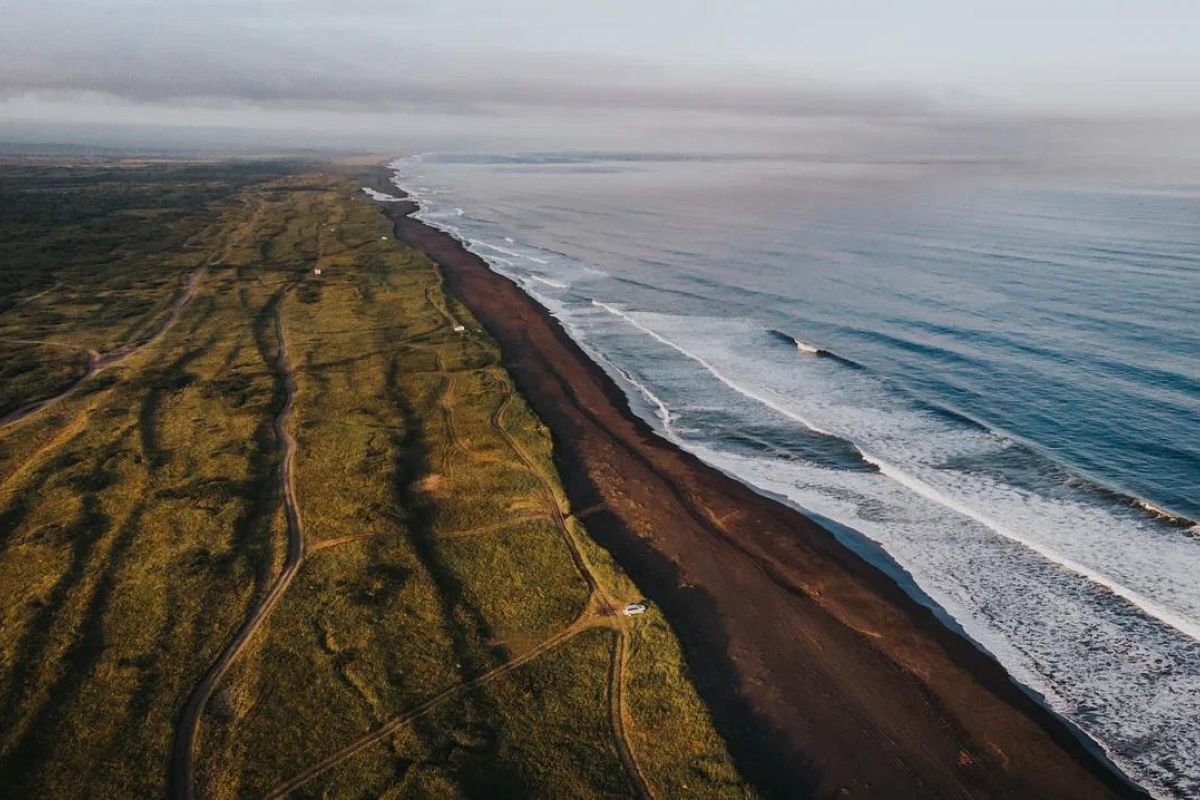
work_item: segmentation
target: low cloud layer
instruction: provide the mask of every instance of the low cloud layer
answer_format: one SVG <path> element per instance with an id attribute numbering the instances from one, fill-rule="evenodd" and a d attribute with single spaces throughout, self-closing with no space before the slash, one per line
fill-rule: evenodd
<path id="1" fill-rule="evenodd" d="M 98 6 L 84 6 L 65 18 L 26 6 L 25 16 L 0 32 L 0 94 L 92 92 L 141 103 L 234 103 L 344 110 L 486 113 L 505 108 L 591 108 L 729 112 L 782 116 L 873 116 L 898 117 L 936 113 L 935 103 L 917 93 L 890 88 L 838 85 L 803 79 L 779 70 L 685 67 L 593 55 L 490 53 L 456 49 L 453 40 L 437 47 L 407 36 L 402 18 L 384 33 L 367 19 L 337 18 L 328 28 L 314 23 L 324 15 L 297 24 L 287 16 L 266 17 L 261 10 L 251 14 L 187 15 L 124 3 L 116 13 Z M 295 13 L 294 5 L 272 4 Z"/>
<path id="2" fill-rule="evenodd" d="M 1088 116 L 1001 101 L 968 85 L 916 86 L 893 81 L 884 73 L 871 79 L 812 75 L 786 65 L 696 63 L 651 52 L 634 55 L 557 48 L 555 37 L 546 38 L 544 49 L 503 47 L 504 36 L 487 36 L 495 21 L 479 13 L 462 18 L 463 37 L 448 35 L 457 22 L 444 4 L 350 0 L 334 3 L 311 0 L 207 0 L 185 3 L 138 0 L 11 1 L 0 29 L 0 120 L 70 120 L 110 125 L 130 123 L 307 132 L 315 143 L 422 146 L 444 142 L 473 147 L 592 147 L 831 153 L 863 158 L 932 157 L 1013 160 L 1062 159 L 1084 154 L 1191 158 L 1196 124 L 1183 118 Z M 537 0 L 513 0 L 508 28 L 539 19 Z"/>

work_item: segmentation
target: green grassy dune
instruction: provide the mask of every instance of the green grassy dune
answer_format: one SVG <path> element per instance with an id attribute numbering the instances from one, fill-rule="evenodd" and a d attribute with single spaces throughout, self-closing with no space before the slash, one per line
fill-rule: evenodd
<path id="1" fill-rule="evenodd" d="M 286 426 L 295 440 L 294 493 L 305 548 L 297 570 L 203 705 L 192 762 L 199 797 L 501 797 L 750 797 L 693 686 L 672 631 L 655 609 L 632 619 L 611 611 L 640 593 L 570 511 L 552 465 L 550 436 L 513 388 L 496 348 L 467 311 L 446 295 L 434 264 L 396 242 L 382 213 L 356 187 L 351 167 L 217 163 L 6 166 L 0 208 L 0 276 L 8 290 L 0 310 L 0 414 L 75 387 L 50 405 L 0 429 L 0 785 L 17 797 L 156 797 L 168 792 L 180 719 L 200 680 L 264 600 L 283 569 L 288 541 L 275 421 L 288 393 L 280 356 L 297 389 Z M 84 379 L 87 351 L 117 355 Z"/>

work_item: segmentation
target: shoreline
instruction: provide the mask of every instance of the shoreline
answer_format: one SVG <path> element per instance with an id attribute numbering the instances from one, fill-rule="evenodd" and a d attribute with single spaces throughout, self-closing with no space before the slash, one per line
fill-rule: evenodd
<path id="1" fill-rule="evenodd" d="M 690 670 L 739 768 L 765 795 L 881 797 L 1146 797 L 1073 726 L 1039 701 L 978 646 L 953 630 L 882 571 L 807 516 L 754 490 L 658 437 L 630 408 L 618 385 L 578 347 L 546 309 L 450 236 L 411 217 L 415 202 L 379 204 L 394 224 L 397 237 L 425 253 L 441 267 L 449 293 L 469 308 L 501 346 L 505 363 L 521 392 L 555 437 L 555 458 L 574 509 L 587 509 L 586 526 L 659 606 L 683 643 Z M 389 171 L 382 169 L 375 188 L 394 194 Z"/>

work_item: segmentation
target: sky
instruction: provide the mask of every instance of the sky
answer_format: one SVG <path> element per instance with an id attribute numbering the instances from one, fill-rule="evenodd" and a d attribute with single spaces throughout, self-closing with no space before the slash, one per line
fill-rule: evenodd
<path id="1" fill-rule="evenodd" d="M 844 0 L 835 3 L 804 0 L 507 0 L 495 3 L 428 0 L 0 0 L 0 141 L 11 135 L 108 136 L 149 129 L 170 141 L 222 136 L 300 146 L 529 149 L 562 148 L 766 151 L 993 159 L 1103 155 L 1134 159 L 1193 160 L 1200 123 L 1200 4 L 1191 0 Z"/>

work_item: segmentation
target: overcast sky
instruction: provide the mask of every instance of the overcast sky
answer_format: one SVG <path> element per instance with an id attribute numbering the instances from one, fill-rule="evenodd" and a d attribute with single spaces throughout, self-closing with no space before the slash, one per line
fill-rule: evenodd
<path id="1" fill-rule="evenodd" d="M 1195 0 L 744 0 L 602 0 L 508 0 L 492 3 L 441 0 L 0 0 L 0 124 L 15 129 L 19 122 L 152 123 L 195 129 L 235 128 L 327 144 L 453 143 L 457 146 L 571 145 L 624 147 L 818 150 L 851 146 L 867 150 L 1004 157 L 1031 147 L 1066 152 L 1086 138 L 1089 148 L 1187 154 L 1200 110 L 1200 3 Z"/>

